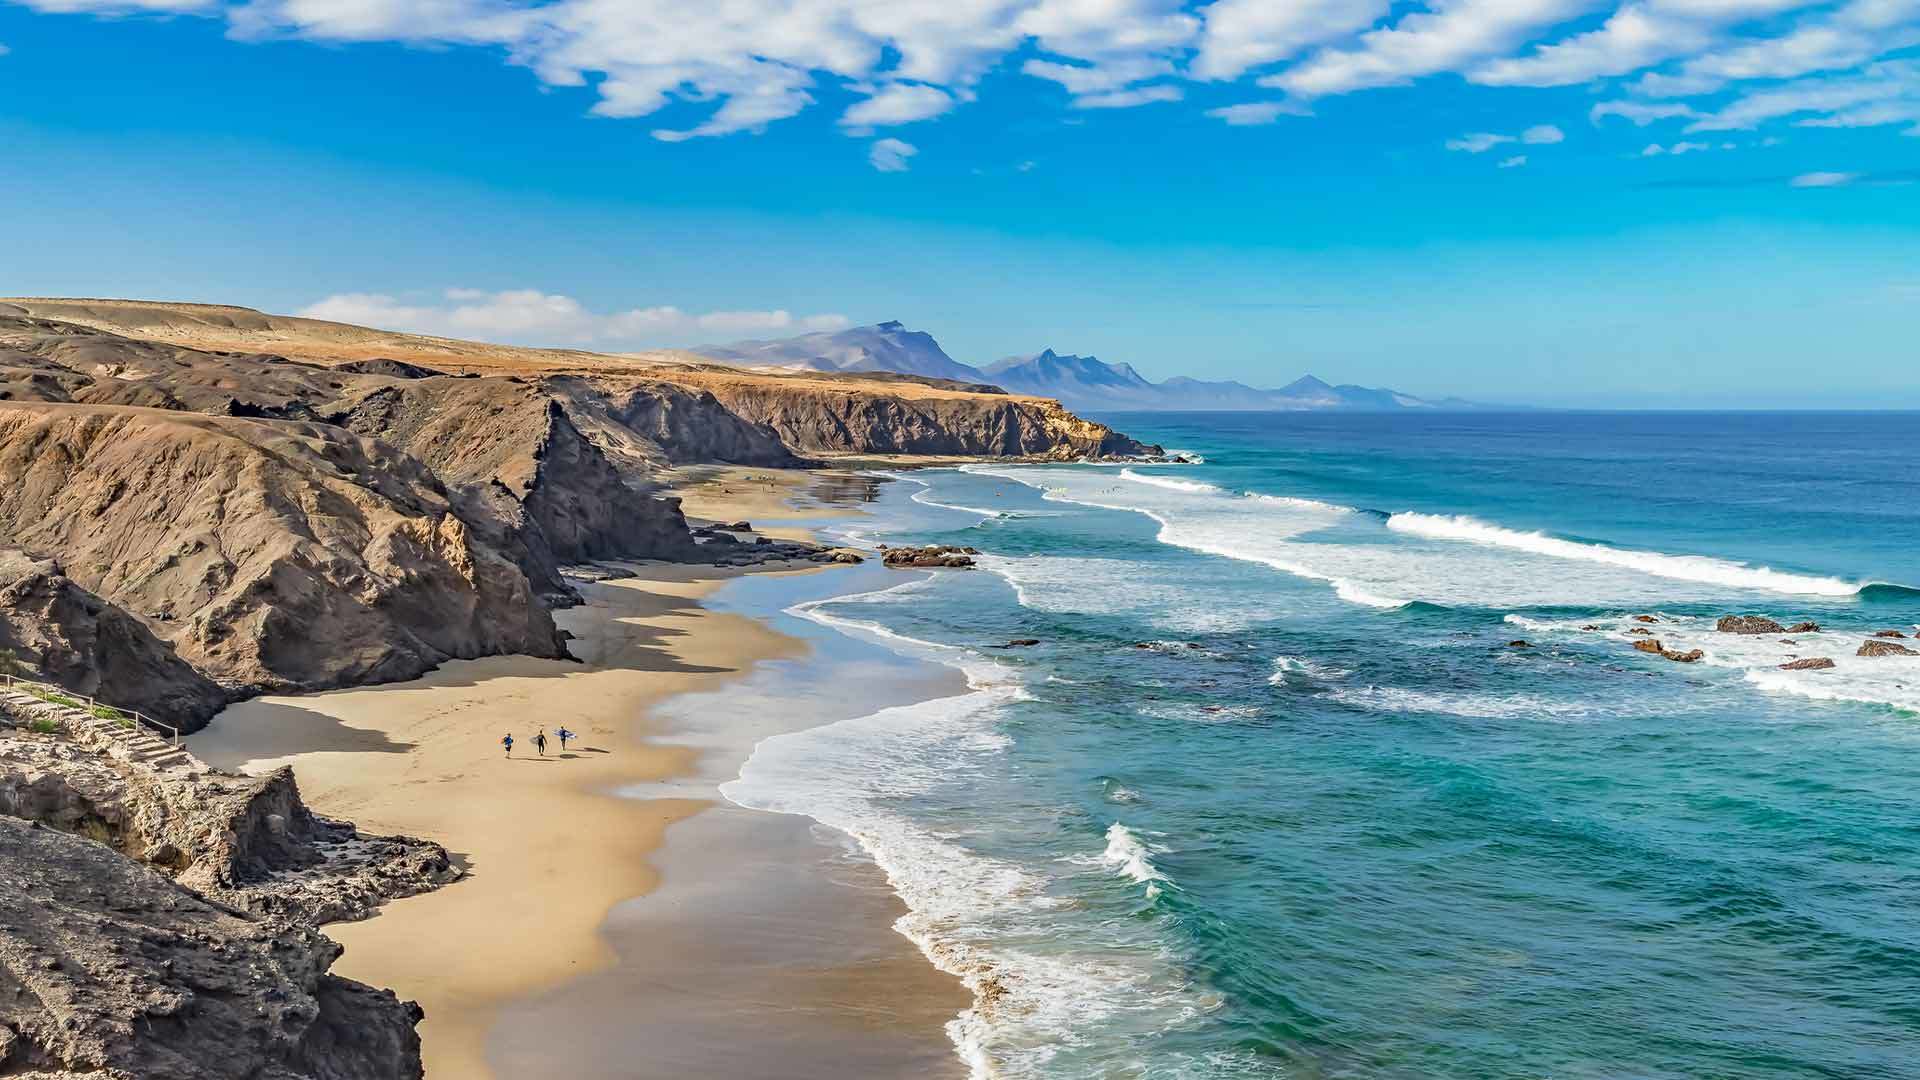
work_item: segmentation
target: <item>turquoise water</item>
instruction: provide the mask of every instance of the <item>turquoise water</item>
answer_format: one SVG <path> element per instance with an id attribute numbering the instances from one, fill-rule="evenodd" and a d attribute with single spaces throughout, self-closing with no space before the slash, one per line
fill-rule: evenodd
<path id="1" fill-rule="evenodd" d="M 809 814 L 858 838 L 912 909 L 899 928 L 980 997 L 948 1030 L 978 1075 L 1020 1077 L 1920 1077 L 1920 657 L 1856 658 L 1869 633 L 1920 625 L 1920 416 L 1524 415 L 1112 417 L 1127 432 L 1203 455 L 1200 466 L 974 467 L 900 475 L 852 540 L 965 542 L 984 551 L 984 571 L 887 578 L 879 589 L 795 609 L 849 636 L 966 671 L 972 692 L 764 741 L 726 793 L 745 804 Z M 1822 632 L 1732 638 L 1711 625 L 1733 611 L 1820 622 Z M 1672 650 L 1703 649 L 1701 663 L 1678 664 L 1631 649 L 1643 625 Z M 1779 663 L 1831 655 L 1834 670 L 1783 672 Z M 1042 639 L 1030 650 L 988 648 L 1016 636 Z"/>

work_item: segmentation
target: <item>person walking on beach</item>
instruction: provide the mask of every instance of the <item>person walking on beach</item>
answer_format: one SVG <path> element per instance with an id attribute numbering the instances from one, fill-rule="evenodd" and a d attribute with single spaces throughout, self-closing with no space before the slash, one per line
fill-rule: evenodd
<path id="1" fill-rule="evenodd" d="M 562 752 L 566 752 L 568 741 L 575 736 L 575 734 L 563 726 L 556 730 L 556 736 L 559 740 Z"/>
<path id="2" fill-rule="evenodd" d="M 534 743 L 540 756 L 544 756 L 545 749 L 547 744 L 547 737 L 543 727 L 535 735 Z"/>
<path id="3" fill-rule="evenodd" d="M 511 733 L 507 733 L 502 737 L 501 742 L 505 750 L 505 756 L 511 758 L 513 743 L 513 737 Z"/>

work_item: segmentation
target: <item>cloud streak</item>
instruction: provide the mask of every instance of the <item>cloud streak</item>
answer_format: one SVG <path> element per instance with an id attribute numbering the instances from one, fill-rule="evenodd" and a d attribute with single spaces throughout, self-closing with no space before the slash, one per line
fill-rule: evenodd
<path id="1" fill-rule="evenodd" d="M 640 348 L 705 336 L 731 336 L 771 332 L 803 332 L 844 328 L 850 321 L 839 313 L 796 316 L 785 310 L 688 312 L 673 306 L 656 306 L 597 313 L 570 296 L 529 289 L 492 292 L 454 287 L 427 301 L 409 301 L 389 294 L 349 293 L 330 295 L 296 312 L 306 317 L 428 335 L 533 345 L 607 348 Z"/>
<path id="2" fill-rule="evenodd" d="M 243 41 L 383 42 L 491 50 L 547 86 L 592 94 L 591 113 L 612 118 L 649 118 L 653 137 L 673 143 L 758 132 L 826 103 L 839 110 L 838 127 L 852 137 L 935 120 L 1009 84 L 986 76 L 1011 70 L 1064 88 L 1071 108 L 1114 110 L 1207 97 L 1210 85 L 1260 86 L 1286 95 L 1280 102 L 1197 103 L 1206 116 L 1237 127 L 1270 123 L 1319 99 L 1444 76 L 1487 87 L 1589 86 L 1607 94 L 1588 119 L 1620 118 L 1639 126 L 1679 118 L 1701 132 L 1776 122 L 1829 127 L 1920 126 L 1920 101 L 1909 78 L 1899 92 L 1869 92 L 1856 84 L 1897 82 L 1889 56 L 1920 45 L 1920 0 L 1431 0 L 1412 6 L 1369 0 L 735 0 L 722 4 L 688 4 L 678 0 L 17 0 L 51 16 L 189 15 L 225 21 L 230 36 Z M 1797 95 L 1803 106 L 1781 111 L 1784 95 Z"/>

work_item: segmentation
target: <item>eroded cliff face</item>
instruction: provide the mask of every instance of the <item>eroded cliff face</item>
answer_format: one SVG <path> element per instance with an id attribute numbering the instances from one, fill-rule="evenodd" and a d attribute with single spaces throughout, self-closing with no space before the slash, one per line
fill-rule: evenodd
<path id="1" fill-rule="evenodd" d="M 203 416 L 163 410 L 35 403 L 0 403 L 0 534 L 29 551 L 58 552 L 71 578 L 127 611 L 136 612 L 191 665 L 238 692 L 300 690 L 412 678 L 447 659 L 510 652 L 564 656 L 560 637 L 518 565 L 485 544 L 453 510 L 446 491 L 418 460 L 332 425 Z"/>
<path id="2" fill-rule="evenodd" d="M 0 891 L 9 901 L 0 905 L 0 1075 L 64 1080 L 84 1076 L 131 1080 L 383 1080 L 421 1076 L 417 1005 L 327 972 L 341 950 L 315 928 L 323 922 L 366 917 L 383 901 L 439 887 L 461 874 L 438 845 L 408 838 L 371 836 L 308 811 L 287 768 L 257 778 L 217 772 L 177 749 L 149 758 L 136 737 L 85 713 L 12 691 L 0 691 Z"/>
<path id="3" fill-rule="evenodd" d="M 16 665 L 23 664 L 59 686 L 129 709 L 139 710 L 189 731 L 196 730 L 226 703 L 224 691 L 185 662 L 143 622 L 68 578 L 54 560 L 34 558 L 15 548 L 0 548 L 0 645 Z"/>
<path id="4" fill-rule="evenodd" d="M 154 870 L 94 841 L 0 816 L 0 887 L 11 900 L 0 906 L 0 1075 L 45 1077 L 96 1076 L 125 1080 L 384 1080 L 421 1076 L 417 1007 L 383 991 L 327 973 L 342 949 L 315 929 L 246 916 L 208 902 Z"/>
<path id="5" fill-rule="evenodd" d="M 802 453 L 851 453 L 1017 457 L 1064 460 L 1158 452 L 1100 424 L 1075 416 L 1051 400 L 949 390 L 938 385 L 895 383 L 879 389 L 857 379 L 701 372 L 679 376 L 707 390 L 733 413 L 776 432 L 784 443 Z"/>

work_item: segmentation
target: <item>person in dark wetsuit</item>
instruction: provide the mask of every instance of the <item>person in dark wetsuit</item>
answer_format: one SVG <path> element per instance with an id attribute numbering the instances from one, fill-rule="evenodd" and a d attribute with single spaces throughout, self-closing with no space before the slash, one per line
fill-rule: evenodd
<path id="1" fill-rule="evenodd" d="M 543 757 L 547 743 L 547 737 L 543 727 L 537 733 L 534 739 L 534 743 L 539 754 Z"/>
<path id="2" fill-rule="evenodd" d="M 510 758 L 511 756 L 513 744 L 513 737 L 510 732 L 502 736 L 501 743 L 505 750 L 505 755 Z"/>

